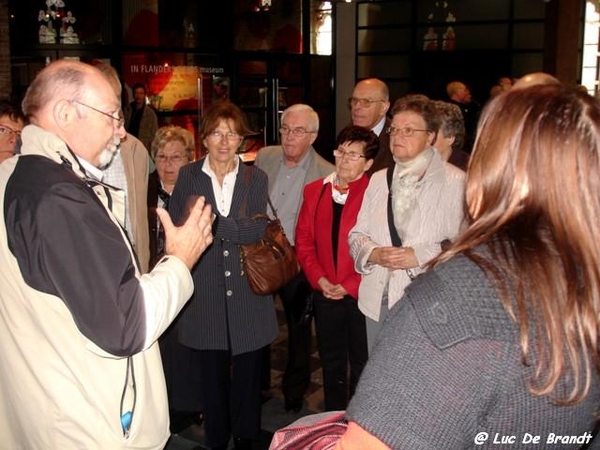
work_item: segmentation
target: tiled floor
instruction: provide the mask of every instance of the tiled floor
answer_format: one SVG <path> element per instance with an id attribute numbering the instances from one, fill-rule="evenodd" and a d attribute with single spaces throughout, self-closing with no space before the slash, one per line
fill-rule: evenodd
<path id="1" fill-rule="evenodd" d="M 280 300 L 278 298 L 275 303 L 280 329 L 278 336 L 271 346 L 271 390 L 272 398 L 263 404 L 262 413 L 262 433 L 260 439 L 255 445 L 253 450 L 267 450 L 271 440 L 272 433 L 278 429 L 291 423 L 303 416 L 324 411 L 322 383 L 322 373 L 317 351 L 313 328 L 313 352 L 311 358 L 312 375 L 310 384 L 303 409 L 299 413 L 286 412 L 284 408 L 283 396 L 280 389 L 282 376 L 285 368 L 287 349 L 287 328 Z M 173 435 L 165 450 L 182 450 L 205 449 L 204 429 L 200 426 L 193 425 L 177 435 Z"/>

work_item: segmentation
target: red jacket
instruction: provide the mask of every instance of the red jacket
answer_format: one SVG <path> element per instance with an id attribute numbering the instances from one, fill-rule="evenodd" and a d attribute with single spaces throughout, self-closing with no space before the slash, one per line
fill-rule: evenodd
<path id="1" fill-rule="evenodd" d="M 296 227 L 295 245 L 298 258 L 304 272 L 313 289 L 320 291 L 318 280 L 324 276 L 333 284 L 341 284 L 351 297 L 357 298 L 361 276 L 354 269 L 354 262 L 349 253 L 348 235 L 355 224 L 369 180 L 365 175 L 349 185 L 349 194 L 343 209 L 340 224 L 338 242 L 337 269 L 334 264 L 333 252 L 331 235 L 332 231 L 333 209 L 332 204 L 332 185 L 328 182 L 323 191 L 323 178 L 305 185 L 303 201 L 299 214 Z"/>

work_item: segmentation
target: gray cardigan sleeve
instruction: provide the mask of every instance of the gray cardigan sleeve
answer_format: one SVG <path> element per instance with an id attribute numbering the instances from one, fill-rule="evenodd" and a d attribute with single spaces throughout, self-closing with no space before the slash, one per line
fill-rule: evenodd
<path id="1" fill-rule="evenodd" d="M 361 377 L 359 387 L 348 408 L 347 417 L 360 425 L 392 448 L 418 450 L 470 448 L 477 433 L 481 417 L 487 406 L 487 399 L 491 397 L 492 385 L 490 381 L 500 361 L 490 361 L 506 353 L 506 344 L 502 342 L 471 340 L 465 339 L 452 345 L 441 347 L 431 340 L 422 327 L 412 302 L 406 298 L 395 305 L 378 338 L 375 348 Z"/>

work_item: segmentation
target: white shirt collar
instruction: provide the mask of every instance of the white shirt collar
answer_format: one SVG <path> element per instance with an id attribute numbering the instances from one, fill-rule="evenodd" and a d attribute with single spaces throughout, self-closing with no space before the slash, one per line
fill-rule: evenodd
<path id="1" fill-rule="evenodd" d="M 205 158 L 204 164 L 202 166 L 202 171 L 209 175 L 211 178 L 215 178 L 216 179 L 217 177 L 215 173 L 210 166 L 210 156 L 208 153 Z M 236 159 L 236 165 L 234 169 L 226 175 L 232 174 L 236 177 L 239 170 L 239 165 L 242 160 L 240 154 Z"/>
<path id="2" fill-rule="evenodd" d="M 99 181 L 102 181 L 103 174 L 102 170 L 96 167 L 81 157 L 80 156 L 76 156 L 78 160 L 83 167 L 88 173 Z"/>
<path id="3" fill-rule="evenodd" d="M 380 121 L 372 128 L 372 131 L 379 137 L 383 130 L 385 125 L 386 119 L 385 114 Z"/>

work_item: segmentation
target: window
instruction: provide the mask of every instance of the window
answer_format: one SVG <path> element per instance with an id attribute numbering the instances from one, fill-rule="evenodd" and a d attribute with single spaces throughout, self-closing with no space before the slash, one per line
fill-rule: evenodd
<path id="1" fill-rule="evenodd" d="M 313 14 L 313 30 L 311 42 L 311 53 L 321 55 L 332 55 L 332 33 L 333 29 L 332 24 L 332 5 L 330 1 L 325 1 L 323 2 L 318 2 Z"/>
<path id="2" fill-rule="evenodd" d="M 583 54 L 581 76 L 581 82 L 587 89 L 591 95 L 595 95 L 598 90 L 598 83 L 599 35 L 600 15 L 596 8 L 597 1 L 587 0 L 586 5 Z"/>

